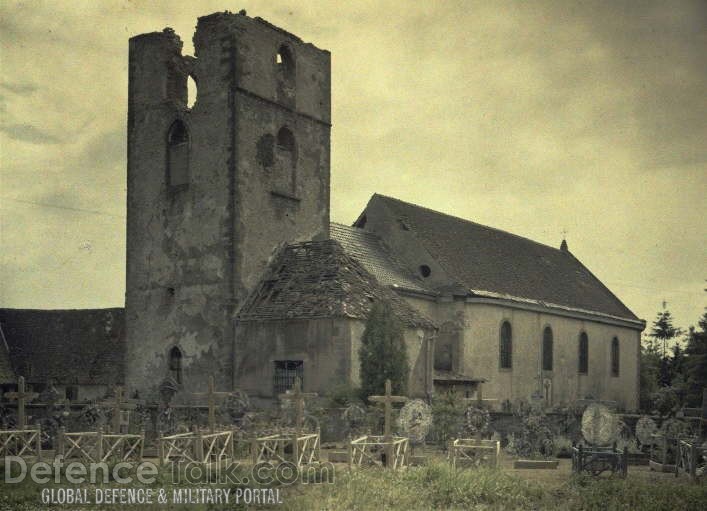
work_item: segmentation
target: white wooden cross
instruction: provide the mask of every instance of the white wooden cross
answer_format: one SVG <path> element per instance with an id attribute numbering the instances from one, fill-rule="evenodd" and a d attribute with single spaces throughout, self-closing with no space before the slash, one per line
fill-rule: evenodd
<path id="1" fill-rule="evenodd" d="M 391 382 L 388 378 L 385 383 L 385 395 L 381 396 L 368 396 L 370 401 L 384 404 L 384 436 L 386 441 L 390 441 L 391 437 L 392 409 L 392 404 L 396 402 L 406 402 L 408 397 L 400 396 L 396 396 L 392 395 L 392 386 Z"/>
<path id="2" fill-rule="evenodd" d="M 100 406 L 112 408 L 112 432 L 117 434 L 122 432 L 120 430 L 121 424 L 121 415 L 124 410 L 127 411 L 135 409 L 137 405 L 137 401 L 132 399 L 126 399 L 124 393 L 124 387 L 117 385 L 119 386 L 114 386 L 114 396 L 112 400 L 107 400 L 99 403 Z"/>
<path id="3" fill-rule="evenodd" d="M 306 393 L 302 392 L 302 385 L 300 377 L 296 377 L 292 389 L 287 393 L 278 395 L 280 399 L 292 400 L 295 410 L 295 416 L 294 420 L 296 436 L 299 438 L 301 429 L 303 428 L 304 420 L 305 398 L 318 397 L 318 393 Z"/>
<path id="4" fill-rule="evenodd" d="M 209 375 L 208 388 L 207 393 L 192 393 L 193 396 L 198 397 L 206 397 L 208 406 L 208 425 L 210 433 L 214 433 L 216 420 L 215 418 L 216 406 L 218 397 L 227 397 L 233 394 L 232 392 L 226 391 L 215 391 L 215 384 L 213 375 Z"/>
<path id="5" fill-rule="evenodd" d="M 25 385 L 25 380 L 23 376 L 18 377 L 18 390 L 15 392 L 8 392 L 4 395 L 10 399 L 16 399 L 18 403 L 17 407 L 18 411 L 18 420 L 17 429 L 24 429 L 26 426 L 25 403 L 34 399 L 40 395 L 34 392 L 26 392 Z"/>

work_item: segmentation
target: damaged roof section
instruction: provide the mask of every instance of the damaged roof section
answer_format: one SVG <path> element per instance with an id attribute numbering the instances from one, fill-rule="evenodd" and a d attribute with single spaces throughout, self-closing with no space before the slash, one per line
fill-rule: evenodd
<path id="1" fill-rule="evenodd" d="M 51 379 L 62 385 L 108 385 L 122 382 L 124 373 L 125 319 L 124 308 L 106 309 L 62 310 L 0 309 L 0 322 L 9 350 L 9 355 L 15 374 L 24 376 L 29 383 L 45 383 Z"/>
<path id="2" fill-rule="evenodd" d="M 417 277 L 396 259 L 377 234 L 359 228 L 333 223 L 329 225 L 331 238 L 339 242 L 347 253 L 361 263 L 382 285 L 427 294 L 435 294 L 425 287 L 421 279 Z"/>
<path id="3" fill-rule="evenodd" d="M 238 315 L 238 320 L 247 321 L 343 317 L 365 320 L 373 304 L 379 301 L 389 301 L 395 314 L 406 326 L 433 329 L 434 323 L 415 310 L 391 290 L 383 286 L 357 261 L 347 254 L 339 242 L 335 240 L 324 240 L 285 246 L 275 258 L 255 292 L 251 294 Z"/>

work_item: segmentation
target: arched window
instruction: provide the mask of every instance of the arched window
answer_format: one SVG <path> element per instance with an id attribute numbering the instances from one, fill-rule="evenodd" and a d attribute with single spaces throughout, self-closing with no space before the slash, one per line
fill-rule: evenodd
<path id="1" fill-rule="evenodd" d="M 619 376 L 620 368 L 620 352 L 619 341 L 617 337 L 613 337 L 611 344 L 611 372 L 612 376 Z"/>
<path id="2" fill-rule="evenodd" d="M 180 349 L 175 346 L 170 350 L 169 355 L 169 367 L 170 373 L 177 383 L 182 383 L 182 354 Z"/>
<path id="3" fill-rule="evenodd" d="M 586 374 L 588 373 L 588 336 L 585 332 L 581 332 L 579 338 L 579 342 L 578 365 L 578 369 L 579 373 Z"/>
<path id="4" fill-rule="evenodd" d="M 186 126 L 182 121 L 178 120 L 171 125 L 168 133 L 167 142 L 168 149 L 167 160 L 167 177 L 169 186 L 175 187 L 189 184 L 189 134 Z"/>
<path id="5" fill-rule="evenodd" d="M 512 330 L 511 325 L 508 321 L 504 321 L 501 326 L 500 333 L 500 368 L 504 369 L 508 369 L 512 368 Z"/>
<path id="6" fill-rule="evenodd" d="M 552 330 L 549 326 L 544 329 L 543 335 L 542 354 L 542 369 L 546 371 L 553 371 L 553 334 Z"/>
<path id="7" fill-rule="evenodd" d="M 294 55 L 290 47 L 284 44 L 279 47 L 275 58 L 277 85 L 277 96 L 278 100 L 289 105 L 293 105 L 295 97 L 296 71 Z"/>
<path id="8" fill-rule="evenodd" d="M 294 195 L 295 191 L 295 176 L 297 157 L 297 151 L 296 142 L 293 134 L 288 128 L 284 127 L 279 130 L 276 138 L 276 142 L 274 162 L 273 177 L 274 181 L 273 186 L 276 191 L 290 195 Z"/>

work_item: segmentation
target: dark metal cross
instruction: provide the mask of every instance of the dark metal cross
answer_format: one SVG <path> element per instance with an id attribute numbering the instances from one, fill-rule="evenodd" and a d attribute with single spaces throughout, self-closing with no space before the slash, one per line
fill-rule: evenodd
<path id="1" fill-rule="evenodd" d="M 472 398 L 462 398 L 463 401 L 470 404 L 473 403 L 479 408 L 485 408 L 487 405 L 498 401 L 497 399 L 489 398 L 483 398 L 482 387 L 484 383 L 480 382 L 477 384 L 476 397 Z M 480 427 L 475 434 L 477 442 L 481 440 L 482 431 L 481 433 Z"/>
<path id="2" fill-rule="evenodd" d="M 135 409 L 137 405 L 137 401 L 132 399 L 126 399 L 124 393 L 124 388 L 121 386 L 114 386 L 114 396 L 112 400 L 107 400 L 98 404 L 101 406 L 112 408 L 112 429 L 113 433 L 120 433 L 121 419 L 121 414 L 123 410 L 127 411 Z"/>
<path id="3" fill-rule="evenodd" d="M 23 376 L 18 377 L 18 390 L 15 392 L 8 392 L 4 395 L 10 399 L 16 399 L 18 403 L 17 407 L 18 411 L 18 422 L 17 429 L 23 429 L 26 425 L 25 405 L 27 401 L 31 401 L 40 395 L 34 392 L 26 392 L 25 385 L 25 380 Z"/>
<path id="4" fill-rule="evenodd" d="M 233 394 L 232 392 L 226 391 L 215 391 L 215 384 L 213 375 L 209 375 L 208 388 L 207 393 L 193 393 L 192 395 L 196 397 L 206 397 L 208 406 L 208 425 L 210 434 L 215 432 L 215 414 L 217 406 L 217 397 L 227 397 Z"/>

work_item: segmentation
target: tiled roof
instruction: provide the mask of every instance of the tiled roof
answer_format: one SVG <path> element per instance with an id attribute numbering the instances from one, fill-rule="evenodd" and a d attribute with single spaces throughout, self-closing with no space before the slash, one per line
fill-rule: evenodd
<path id="1" fill-rule="evenodd" d="M 346 252 L 362 264 L 383 285 L 424 293 L 430 293 L 421 280 L 408 270 L 396 259 L 377 234 L 359 228 L 333 223 L 329 225 L 331 238 L 339 242 Z"/>
<path id="2" fill-rule="evenodd" d="M 434 328 L 434 324 L 410 306 L 394 292 L 383 286 L 357 261 L 347 254 L 336 240 L 323 240 L 285 246 L 274 259 L 256 291 L 248 299 L 237 316 L 240 321 L 344 317 L 359 319 L 366 318 L 375 301 L 389 301 L 395 314 L 405 325 L 413 327 Z"/>
<path id="3" fill-rule="evenodd" d="M 0 309 L 0 321 L 9 349 L 10 358 L 16 373 L 25 376 L 28 382 L 45 383 L 51 378 L 59 384 L 113 384 L 122 382 L 124 370 L 125 328 L 124 308 L 107 309 L 61 310 Z"/>
<path id="4" fill-rule="evenodd" d="M 398 200 L 375 194 L 370 202 L 379 201 L 395 220 L 401 221 L 414 232 L 425 248 L 448 274 L 466 286 L 473 294 L 504 298 L 518 298 L 545 305 L 565 307 L 570 309 L 593 312 L 635 321 L 639 320 L 623 303 L 568 251 L 558 249 L 506 232 Z"/>

